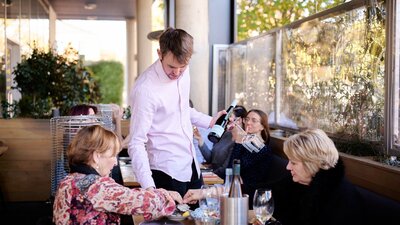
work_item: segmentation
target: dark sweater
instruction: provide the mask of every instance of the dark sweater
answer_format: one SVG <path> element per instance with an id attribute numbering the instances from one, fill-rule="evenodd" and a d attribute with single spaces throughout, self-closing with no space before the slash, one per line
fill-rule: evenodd
<path id="1" fill-rule="evenodd" d="M 240 172 L 243 183 L 242 188 L 242 192 L 249 195 L 249 208 L 252 208 L 253 197 L 256 189 L 261 188 L 271 187 L 275 183 L 281 180 L 285 177 L 289 177 L 290 173 L 285 169 L 288 161 L 274 154 L 268 145 L 267 145 L 257 153 L 253 152 L 249 152 L 242 144 L 238 144 L 236 143 L 233 149 L 230 166 L 232 166 L 233 159 L 240 159 Z"/>

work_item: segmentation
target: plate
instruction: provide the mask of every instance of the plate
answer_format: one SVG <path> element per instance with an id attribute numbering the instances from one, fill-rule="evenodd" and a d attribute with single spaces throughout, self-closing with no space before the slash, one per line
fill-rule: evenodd
<path id="1" fill-rule="evenodd" d="M 188 216 L 185 217 L 181 215 L 171 215 L 167 217 L 169 220 L 176 221 L 181 221 L 187 218 Z"/>
<path id="2" fill-rule="evenodd" d="M 182 225 L 182 223 L 168 219 L 168 220 L 163 219 L 161 220 L 149 221 L 145 221 L 139 224 L 140 225 Z"/>

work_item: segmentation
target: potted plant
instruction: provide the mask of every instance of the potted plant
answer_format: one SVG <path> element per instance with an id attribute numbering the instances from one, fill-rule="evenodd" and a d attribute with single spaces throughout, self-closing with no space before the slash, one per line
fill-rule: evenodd
<path id="1" fill-rule="evenodd" d="M 46 51 L 34 48 L 31 54 L 23 56 L 22 60 L 15 68 L 14 73 L 16 82 L 14 87 L 20 91 L 22 96 L 21 100 L 15 104 L 5 104 L 1 106 L 12 111 L 19 118 L 5 119 L 0 119 L 0 137 L 9 150 L 3 155 L 0 161 L 0 181 L 5 201 L 46 201 L 50 195 L 50 177 L 52 152 L 50 123 L 51 109 L 56 107 L 60 109 L 61 115 L 65 115 L 71 106 L 83 102 L 89 102 L 96 103 L 99 98 L 98 83 L 94 81 L 92 75 L 83 65 L 75 49 L 69 48 L 62 54 L 58 54 L 52 51 Z M 12 115 L 7 111 L 2 111 L 7 115 Z"/>
<path id="2" fill-rule="evenodd" d="M 14 88 L 20 91 L 22 97 L 18 103 L 19 109 L 19 116 L 23 117 L 42 118 L 49 118 L 51 115 L 51 109 L 56 108 L 60 109 L 62 115 L 66 113 L 71 106 L 83 102 L 90 102 L 95 103 L 100 99 L 100 94 L 97 83 L 93 78 L 91 73 L 87 71 L 79 57 L 78 52 L 70 46 L 62 55 L 58 54 L 52 51 L 45 51 L 37 48 L 33 48 L 32 54 L 23 57 L 22 61 L 17 65 L 13 72 L 15 76 L 15 84 Z"/>

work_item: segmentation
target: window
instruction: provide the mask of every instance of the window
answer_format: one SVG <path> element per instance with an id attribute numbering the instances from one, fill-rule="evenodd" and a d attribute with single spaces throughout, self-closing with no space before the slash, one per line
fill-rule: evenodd
<path id="1" fill-rule="evenodd" d="M 384 2 L 380 1 L 353 1 L 295 22 L 253 38 L 231 45 L 228 49 L 228 98 L 239 98 L 248 109 L 257 108 L 263 110 L 270 115 L 270 123 L 274 126 L 295 129 L 301 129 L 311 127 L 321 128 L 339 139 L 354 140 L 371 143 L 383 146 L 385 129 L 385 86 L 386 46 L 385 26 L 387 14 Z M 397 137 L 400 131 L 399 113 L 397 113 L 396 130 L 393 135 Z M 395 95 L 399 95 L 398 84 Z M 397 100 L 396 111 L 400 110 Z"/>

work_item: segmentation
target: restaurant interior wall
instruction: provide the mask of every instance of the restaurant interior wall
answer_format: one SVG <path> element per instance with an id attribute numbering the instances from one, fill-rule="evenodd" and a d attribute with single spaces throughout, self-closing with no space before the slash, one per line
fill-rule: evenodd
<path id="1" fill-rule="evenodd" d="M 242 104 L 248 108 L 258 108 L 266 112 L 271 118 L 273 127 L 294 131 L 302 130 L 311 127 L 319 127 L 338 139 L 345 139 L 347 143 L 354 141 L 372 143 L 387 154 L 393 146 L 385 146 L 384 135 L 384 119 L 387 114 L 384 107 L 385 99 L 385 76 L 391 76 L 391 71 L 385 70 L 386 50 L 389 56 L 400 49 L 386 49 L 386 27 L 387 17 L 394 17 L 396 14 L 388 14 L 385 1 L 368 1 L 354 0 L 257 36 L 230 45 L 226 52 L 228 64 L 219 66 L 227 71 L 225 100 L 228 102 L 235 98 Z"/>

